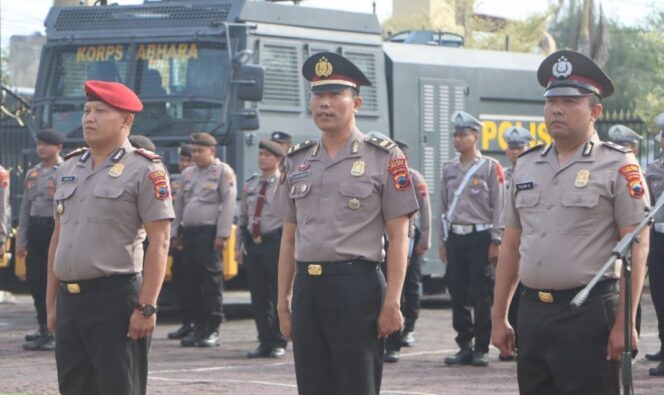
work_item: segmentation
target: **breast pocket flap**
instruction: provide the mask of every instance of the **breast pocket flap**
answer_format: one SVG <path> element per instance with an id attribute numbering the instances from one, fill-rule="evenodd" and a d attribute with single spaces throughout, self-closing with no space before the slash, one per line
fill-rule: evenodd
<path id="1" fill-rule="evenodd" d="M 595 193 L 590 193 L 568 192 L 563 195 L 562 200 L 562 205 L 566 207 L 582 207 L 589 208 L 596 207 L 599 202 L 599 194 Z"/>
<path id="2" fill-rule="evenodd" d="M 365 198 L 372 194 L 373 188 L 372 184 L 367 183 L 356 182 L 352 183 L 339 183 L 339 193 L 343 196 L 359 198 Z"/>

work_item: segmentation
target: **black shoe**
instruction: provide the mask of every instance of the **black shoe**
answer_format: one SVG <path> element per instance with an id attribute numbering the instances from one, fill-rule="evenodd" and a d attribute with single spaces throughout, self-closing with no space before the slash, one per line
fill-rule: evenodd
<path id="1" fill-rule="evenodd" d="M 33 341 L 40 337 L 41 335 L 41 329 L 38 329 L 34 331 L 27 334 L 26 334 L 24 338 L 26 342 Z"/>
<path id="2" fill-rule="evenodd" d="M 413 347 L 415 344 L 415 340 L 413 331 L 409 331 L 407 332 L 403 332 L 400 342 L 402 347 Z"/>
<path id="3" fill-rule="evenodd" d="M 266 358 L 270 356 L 272 350 L 269 346 L 259 345 L 256 349 L 252 351 L 247 353 L 246 357 L 251 359 L 252 358 Z"/>
<path id="4" fill-rule="evenodd" d="M 384 357 L 384 362 L 389 363 L 394 363 L 399 362 L 400 356 L 400 352 L 398 351 L 386 351 Z"/>
<path id="5" fill-rule="evenodd" d="M 480 352 L 475 352 L 473 353 L 472 358 L 472 365 L 475 366 L 481 367 L 485 367 L 489 365 L 488 353 Z"/>
<path id="6" fill-rule="evenodd" d="M 47 332 L 47 333 L 41 336 L 34 340 L 27 342 L 23 344 L 23 349 L 27 351 L 53 351 L 55 348 L 55 341 L 54 336 Z"/>
<path id="7" fill-rule="evenodd" d="M 273 347 L 268 356 L 270 358 L 281 358 L 286 355 L 284 354 L 286 353 L 285 348 L 281 347 Z"/>
<path id="8" fill-rule="evenodd" d="M 209 331 L 202 336 L 197 340 L 196 345 L 198 347 L 212 347 L 219 346 L 219 334 L 217 330 L 213 330 L 215 331 Z"/>
<path id="9" fill-rule="evenodd" d="M 447 357 L 444 360 L 445 364 L 450 365 L 461 365 L 465 364 L 468 365 L 473 362 L 473 352 L 471 348 L 466 348 L 464 347 L 458 351 L 455 355 Z"/>
<path id="10" fill-rule="evenodd" d="M 506 355 L 500 354 L 499 356 L 499 360 L 505 362 L 510 361 L 514 361 L 515 359 L 515 357 L 511 355 Z"/>
<path id="11" fill-rule="evenodd" d="M 664 361 L 664 357 L 661 351 L 661 350 L 654 353 L 649 353 L 645 355 L 645 358 L 650 361 Z"/>
<path id="12" fill-rule="evenodd" d="M 187 335 L 180 340 L 181 346 L 186 347 L 195 347 L 202 336 L 201 330 L 197 328 L 192 329 Z"/>
<path id="13" fill-rule="evenodd" d="M 664 376 L 664 362 L 660 362 L 657 367 L 651 368 L 649 370 L 649 375 L 652 376 Z"/>
<path id="14" fill-rule="evenodd" d="M 181 339 L 185 337 L 194 330 L 194 325 L 190 323 L 187 324 L 182 324 L 177 330 L 168 333 L 168 339 Z"/>

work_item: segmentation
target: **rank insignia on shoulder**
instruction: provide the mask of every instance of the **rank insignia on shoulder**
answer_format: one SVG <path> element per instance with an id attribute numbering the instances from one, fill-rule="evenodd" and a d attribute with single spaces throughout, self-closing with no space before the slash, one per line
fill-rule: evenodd
<path id="1" fill-rule="evenodd" d="M 603 146 L 616 151 L 624 153 L 628 153 L 633 152 L 632 150 L 628 148 L 613 142 L 607 141 L 608 142 L 603 142 Z"/>
<path id="2" fill-rule="evenodd" d="M 134 150 L 134 152 L 150 160 L 154 163 L 160 163 L 161 161 L 161 156 L 151 151 L 141 148 Z"/>
<path id="3" fill-rule="evenodd" d="M 390 151 L 394 148 L 397 147 L 397 144 L 390 140 L 384 139 L 374 136 L 370 137 L 365 138 L 365 142 L 389 152 Z"/>
<path id="4" fill-rule="evenodd" d="M 520 157 L 526 155 L 530 153 L 535 152 L 541 149 L 546 145 L 542 143 L 540 144 L 538 144 L 529 149 L 525 151 L 519 155 L 517 156 Z"/>
<path id="5" fill-rule="evenodd" d="M 88 148 L 84 147 L 82 147 L 74 150 L 64 156 L 64 160 L 67 160 L 73 157 L 81 155 L 86 153 L 90 150 Z"/>
<path id="6" fill-rule="evenodd" d="M 288 150 L 288 151 L 287 155 L 290 156 L 307 148 L 312 146 L 318 143 L 314 140 L 306 140 L 308 141 L 291 146 Z"/>

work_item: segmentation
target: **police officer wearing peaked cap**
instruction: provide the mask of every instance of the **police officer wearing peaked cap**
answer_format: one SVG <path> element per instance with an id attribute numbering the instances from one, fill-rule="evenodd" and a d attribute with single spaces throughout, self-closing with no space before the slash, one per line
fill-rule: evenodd
<path id="1" fill-rule="evenodd" d="M 653 376 L 664 376 L 664 210 L 660 209 L 655 215 L 654 222 L 651 229 L 650 240 L 650 249 L 647 260 L 650 291 L 658 322 L 658 331 L 660 346 L 658 350 L 652 353 L 646 354 L 646 359 L 660 362 L 657 366 L 650 369 L 649 374 Z M 660 156 L 657 160 L 648 165 L 645 176 L 651 195 L 651 203 L 654 204 L 664 192 L 664 156 Z M 664 144 L 662 137 L 664 134 L 664 130 L 660 130 L 655 137 L 660 146 L 661 150 L 664 151 Z M 664 113 L 656 118 L 656 122 L 662 127 L 661 121 L 664 120 Z"/>
<path id="2" fill-rule="evenodd" d="M 609 139 L 615 143 L 625 147 L 631 149 L 636 157 L 638 158 L 639 154 L 639 147 L 640 141 L 643 137 L 625 125 L 617 124 L 609 128 L 608 135 Z"/>
<path id="3" fill-rule="evenodd" d="M 283 213 L 277 199 L 281 186 L 280 182 L 281 174 L 279 167 L 286 152 L 278 142 L 262 139 L 259 143 L 259 154 L 257 160 L 260 174 L 254 174 L 245 182 L 240 206 L 237 233 L 238 256 L 242 256 L 242 250 L 246 251 L 244 266 L 251 294 L 251 301 L 260 344 L 255 350 L 248 353 L 247 358 L 278 358 L 284 356 L 287 341 L 280 331 L 277 310 L 277 278 L 279 250 L 283 224 Z"/>
<path id="4" fill-rule="evenodd" d="M 181 177 L 182 185 L 174 203 L 176 216 L 172 231 L 177 246 L 182 239 L 183 259 L 189 265 L 184 271 L 184 275 L 188 307 L 194 320 L 194 330 L 180 341 L 182 346 L 212 347 L 219 345 L 219 326 L 223 320 L 222 297 L 222 265 L 220 254 L 230 236 L 235 208 L 236 192 L 235 174 L 230 166 L 216 158 L 216 139 L 208 133 L 193 133 L 190 138 L 193 166 L 184 170 Z"/>
<path id="5" fill-rule="evenodd" d="M 456 340 L 460 350 L 455 354 L 444 359 L 447 365 L 471 364 L 475 366 L 487 366 L 491 327 L 490 313 L 493 287 L 493 266 L 496 262 L 502 235 L 501 217 L 504 195 L 504 172 L 500 163 L 491 157 L 482 155 L 477 146 L 482 123 L 468 113 L 457 111 L 449 118 L 455 127 L 453 139 L 454 146 L 459 156 L 443 164 L 440 186 L 440 200 L 438 217 L 439 235 L 439 255 L 442 261 L 447 263 L 446 278 L 452 301 L 453 327 L 457 333 Z M 473 311 L 472 317 L 469 305 Z"/>
<path id="6" fill-rule="evenodd" d="M 633 245 L 632 324 L 624 329 L 624 307 L 618 291 L 619 272 L 610 269 L 591 292 L 585 303 L 577 309 L 570 307 L 570 301 L 608 260 L 617 241 L 640 222 L 648 205 L 648 195 L 639 165 L 631 151 L 616 144 L 600 141 L 595 130 L 595 123 L 602 113 L 601 99 L 613 93 L 612 81 L 592 60 L 577 52 L 562 50 L 549 55 L 539 66 L 538 78 L 545 91 L 544 119 L 553 142 L 547 146 L 539 145 L 521 155 L 516 164 L 503 220 L 506 227 L 497 268 L 493 317 L 493 343 L 505 354 L 513 354 L 518 347 L 517 370 L 520 394 L 582 393 L 587 394 L 619 394 L 618 361 L 624 348 L 623 335 L 625 330 L 632 334 L 636 346 L 635 314 L 644 278 L 646 256 L 648 249 L 648 228 L 641 235 L 641 242 Z M 511 296 L 519 279 L 524 287 L 519 305 L 518 344 L 514 344 L 513 332 L 506 318 Z"/>
<path id="7" fill-rule="evenodd" d="M 41 163 L 27 171 L 24 183 L 24 190 L 19 219 L 19 232 L 17 240 L 17 256 L 25 258 L 28 250 L 31 252 L 26 257 L 27 276 L 36 311 L 39 330 L 26 336 L 26 342 L 22 347 L 27 350 L 41 350 L 50 351 L 55 349 L 54 337 L 47 328 L 45 299 L 46 295 L 48 249 L 54 226 L 53 211 L 54 180 L 56 171 L 62 160 L 60 153 L 65 137 L 63 133 L 52 129 L 44 129 L 36 133 L 37 145 L 36 149 Z"/>
<path id="8" fill-rule="evenodd" d="M 503 133 L 503 138 L 507 144 L 507 149 L 505 153 L 511 163 L 510 167 L 505 169 L 505 184 L 507 189 L 509 189 L 513 168 L 519 155 L 526 151 L 533 138 L 529 131 L 521 127 L 513 126 L 506 129 Z"/>
<path id="9" fill-rule="evenodd" d="M 408 219 L 418 208 L 405 157 L 393 142 L 375 137 L 366 137 L 356 128 L 354 115 L 361 106 L 360 87 L 370 85 L 369 81 L 356 65 L 336 53 L 322 52 L 311 56 L 303 65 L 302 73 L 311 83 L 311 111 L 316 125 L 322 132 L 322 138 L 294 145 L 290 150 L 285 164 L 286 172 L 281 195 L 285 212 L 279 263 L 278 309 L 282 334 L 292 338 L 298 390 L 300 394 L 379 394 L 382 377 L 384 338 L 401 328 L 403 320 L 400 310 L 400 295 L 407 263 Z M 385 256 L 381 239 L 386 232 L 389 237 L 387 290 L 379 264 Z"/>
<path id="10" fill-rule="evenodd" d="M 171 220 L 174 216 L 166 170 L 156 154 L 132 147 L 128 140 L 135 114 L 144 108 L 139 98 L 127 87 L 119 83 L 99 81 L 85 81 L 86 100 L 82 120 L 83 136 L 88 147 L 70 153 L 57 171 L 55 181 L 55 226 L 49 252 L 47 298 L 48 326 L 56 335 L 56 359 L 60 393 L 65 394 L 145 394 L 147 385 L 147 362 L 150 337 L 156 322 L 156 301 L 164 278 Z M 145 254 L 141 243 L 147 234 L 151 242 Z"/>

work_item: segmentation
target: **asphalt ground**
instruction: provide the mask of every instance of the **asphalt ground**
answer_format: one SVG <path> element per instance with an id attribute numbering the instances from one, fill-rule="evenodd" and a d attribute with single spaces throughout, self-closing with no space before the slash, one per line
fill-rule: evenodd
<path id="1" fill-rule="evenodd" d="M 263 394 L 276 395 L 297 393 L 291 349 L 283 359 L 246 359 L 244 354 L 257 346 L 255 325 L 246 306 L 235 304 L 227 307 L 228 320 L 221 325 L 221 346 L 212 349 L 184 348 L 176 341 L 166 339 L 166 334 L 178 327 L 177 313 L 161 311 L 149 356 L 148 394 L 240 394 Z M 427 299 L 416 328 L 416 346 L 402 349 L 400 363 L 385 365 L 381 394 L 427 395 L 434 394 L 476 395 L 481 394 L 517 394 L 516 365 L 512 362 L 499 362 L 497 350 L 493 348 L 490 353 L 491 362 L 488 368 L 468 367 L 446 367 L 442 358 L 456 351 L 449 303 L 445 298 Z M 16 302 L 0 304 L 0 393 L 25 394 L 57 394 L 56 369 L 53 352 L 27 352 L 22 350 L 23 336 L 36 327 L 31 298 L 27 295 L 16 295 Z M 640 351 L 633 365 L 635 394 L 664 394 L 664 378 L 648 377 L 648 369 L 656 364 L 644 359 L 643 355 L 656 349 L 659 344 L 656 332 L 656 318 L 649 295 L 645 294 L 643 300 L 643 322 Z M 248 293 L 234 292 L 226 295 L 226 300 L 238 303 L 248 302 Z"/>

